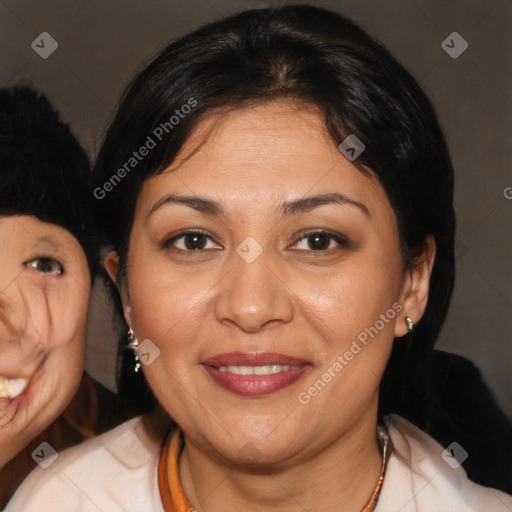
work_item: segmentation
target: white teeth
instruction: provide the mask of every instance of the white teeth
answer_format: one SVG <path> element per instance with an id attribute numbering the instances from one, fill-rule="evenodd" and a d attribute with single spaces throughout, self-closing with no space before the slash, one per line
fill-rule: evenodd
<path id="1" fill-rule="evenodd" d="M 20 378 L 18 379 L 8 379 L 0 376 L 0 398 L 8 398 L 12 399 L 15 398 L 24 392 L 28 384 L 28 380 Z"/>
<path id="2" fill-rule="evenodd" d="M 270 365 L 265 365 L 267 366 L 258 366 L 254 367 L 254 371 L 253 369 L 255 375 L 266 375 L 270 374 Z"/>
<path id="3" fill-rule="evenodd" d="M 221 366 L 217 368 L 222 372 L 226 372 L 238 375 L 257 375 L 259 376 L 272 374 L 300 369 L 300 366 L 281 365 L 275 364 L 270 365 L 256 366 Z"/>

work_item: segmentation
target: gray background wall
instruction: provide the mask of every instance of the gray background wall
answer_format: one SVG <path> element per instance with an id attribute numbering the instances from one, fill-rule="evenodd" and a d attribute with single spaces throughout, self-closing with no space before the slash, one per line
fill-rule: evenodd
<path id="1" fill-rule="evenodd" d="M 508 0 L 338 0 L 312 3 L 333 9 L 352 18 L 385 44 L 419 80 L 435 104 L 449 141 L 456 171 L 456 209 L 458 216 L 457 251 L 457 279 L 451 312 L 437 348 L 465 355 L 478 365 L 508 416 L 512 418 L 512 188 L 506 199 L 506 189 L 512 186 L 510 163 L 512 152 L 511 122 L 512 118 L 512 2 Z M 112 114 L 121 91 L 134 72 L 168 41 L 203 23 L 244 8 L 269 6 L 278 2 L 219 0 L 166 1 L 162 0 L 0 0 L 0 85 L 32 84 L 46 93 L 76 134 L 93 159 L 103 132 Z M 113 368 L 116 337 L 113 333 L 110 305 L 101 286 L 95 286 L 89 325 L 89 345 L 86 365 L 91 374 L 113 389 Z M 449 56 L 440 45 L 455 30 L 469 43 L 468 49 L 456 59 Z M 41 58 L 30 45 L 43 32 L 48 32 L 58 43 L 58 49 L 46 59 Z"/>

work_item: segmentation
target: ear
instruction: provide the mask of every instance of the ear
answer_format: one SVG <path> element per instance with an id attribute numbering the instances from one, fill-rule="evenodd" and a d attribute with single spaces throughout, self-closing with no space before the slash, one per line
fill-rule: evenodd
<path id="1" fill-rule="evenodd" d="M 405 317 L 408 316 L 416 323 L 422 318 L 427 304 L 429 294 L 430 282 L 430 278 L 436 254 L 436 246 L 434 237 L 431 235 L 426 236 L 426 247 L 424 251 L 413 264 L 412 268 L 406 271 L 402 280 L 402 286 L 400 296 L 400 303 L 403 307 L 401 314 L 403 316 L 398 319 L 395 328 L 395 337 L 401 337 L 408 333 L 408 331 L 405 321 Z"/>
<path id="2" fill-rule="evenodd" d="M 104 266 L 109 276 L 116 285 L 118 288 L 119 286 L 118 280 L 119 274 L 119 256 L 116 251 L 111 251 L 105 258 L 104 262 Z"/>
<path id="3" fill-rule="evenodd" d="M 131 324 L 131 317 L 130 319 L 131 308 L 129 304 L 129 300 L 128 296 L 127 291 L 122 285 L 119 273 L 120 268 L 119 257 L 118 253 L 115 251 L 111 251 L 105 258 L 104 262 L 104 266 L 109 276 L 115 284 L 118 289 L 121 299 L 123 307 L 123 312 L 126 323 L 130 326 Z"/>

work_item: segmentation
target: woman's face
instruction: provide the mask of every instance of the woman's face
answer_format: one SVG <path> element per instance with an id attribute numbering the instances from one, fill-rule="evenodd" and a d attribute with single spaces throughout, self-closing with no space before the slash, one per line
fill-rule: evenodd
<path id="1" fill-rule="evenodd" d="M 87 313 L 90 294 L 90 276 L 85 255 L 78 241 L 66 230 L 58 226 L 43 222 L 31 215 L 0 217 L 0 263 L 2 270 L 0 274 L 0 376 L 10 391 L 3 391 L 0 405 L 0 467 L 4 464 L 53 421 L 69 403 L 77 389 L 83 370 Z"/>
<path id="2" fill-rule="evenodd" d="M 197 447 L 233 461 L 251 459 L 274 464 L 304 459 L 352 431 L 375 436 L 378 386 L 395 337 L 406 334 L 405 315 L 420 320 L 429 284 L 422 270 L 403 273 L 396 217 L 383 189 L 376 179 L 365 176 L 339 152 L 327 135 L 319 113 L 283 100 L 203 119 L 169 170 L 145 181 L 138 200 L 127 259 L 127 281 L 122 288 L 126 315 L 139 341 L 144 372 L 156 396 Z M 118 259 L 114 252 L 107 257 L 106 266 L 112 276 L 116 276 Z M 196 146 L 216 120 L 215 128 L 200 148 Z"/>

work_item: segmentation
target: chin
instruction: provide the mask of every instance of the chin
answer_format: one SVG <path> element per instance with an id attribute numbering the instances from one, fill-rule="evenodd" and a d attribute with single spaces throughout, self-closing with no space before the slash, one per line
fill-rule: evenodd
<path id="1" fill-rule="evenodd" d="M 207 450 L 213 449 L 220 457 L 233 464 L 241 464 L 258 467 L 273 466 L 279 465 L 291 457 L 289 438 L 283 438 L 283 436 L 275 437 L 264 434 L 258 435 L 254 433 L 246 433 L 230 430 L 231 436 L 223 431 L 218 433 L 219 437 L 207 435 L 202 435 L 203 439 L 198 442 Z"/>

